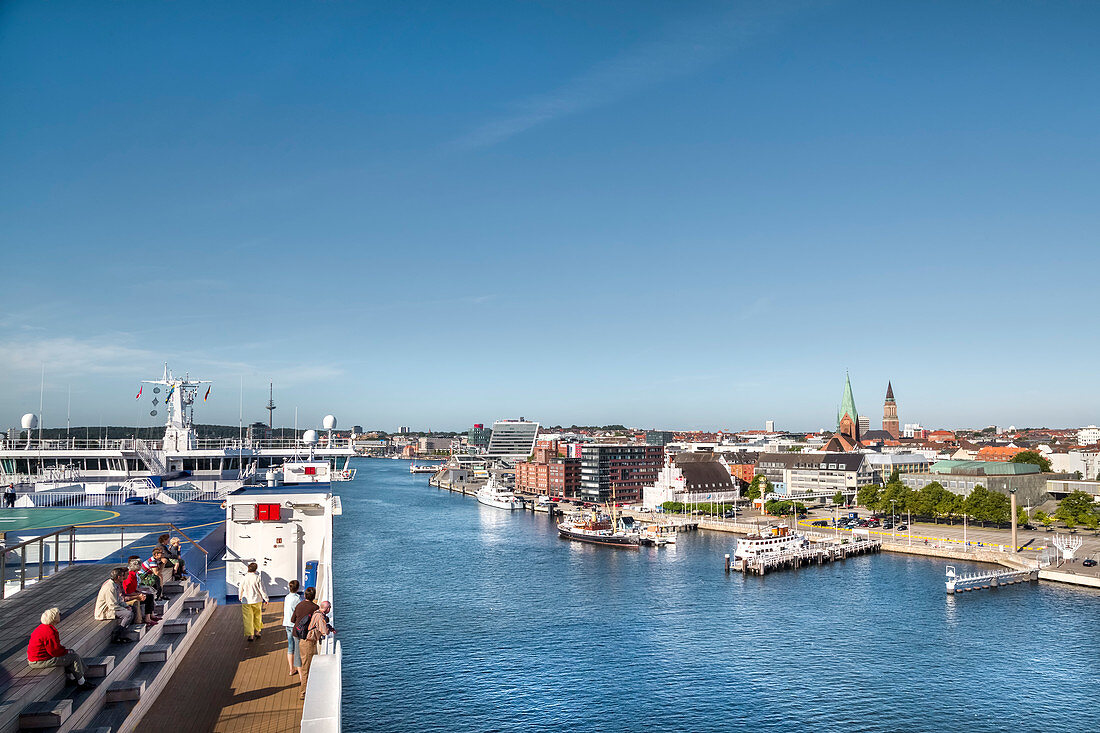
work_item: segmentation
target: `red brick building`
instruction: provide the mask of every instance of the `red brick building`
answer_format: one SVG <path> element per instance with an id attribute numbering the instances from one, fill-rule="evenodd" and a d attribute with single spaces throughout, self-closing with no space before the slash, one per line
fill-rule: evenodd
<path id="1" fill-rule="evenodd" d="M 522 493 L 571 498 L 576 495 L 580 484 L 580 458 L 563 458 L 556 455 L 556 446 L 552 454 L 549 448 L 536 449 L 536 453 L 531 462 L 520 462 L 516 466 L 515 491 Z"/>

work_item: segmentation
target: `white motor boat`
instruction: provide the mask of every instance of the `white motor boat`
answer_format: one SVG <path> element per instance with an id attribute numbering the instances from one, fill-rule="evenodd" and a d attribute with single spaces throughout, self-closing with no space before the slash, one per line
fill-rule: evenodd
<path id="1" fill-rule="evenodd" d="M 491 475 L 485 486 L 478 490 L 475 495 L 479 503 L 498 508 L 512 510 L 523 508 L 523 502 L 508 489 L 497 482 L 494 476 Z"/>

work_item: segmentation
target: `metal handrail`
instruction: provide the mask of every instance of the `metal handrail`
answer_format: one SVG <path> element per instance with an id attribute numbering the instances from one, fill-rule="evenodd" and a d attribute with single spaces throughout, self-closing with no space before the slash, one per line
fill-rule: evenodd
<path id="1" fill-rule="evenodd" d="M 53 536 L 55 545 L 54 556 L 54 573 L 59 569 L 59 553 L 60 535 L 69 533 L 69 566 L 75 562 L 75 549 L 76 531 L 81 528 L 118 528 L 122 529 L 134 527 L 169 527 L 204 554 L 204 579 L 209 577 L 209 552 L 172 523 L 168 522 L 154 523 L 73 525 L 36 537 L 24 541 L 12 546 L 1 546 L 0 551 L 0 599 L 5 598 L 6 570 L 6 553 L 21 550 L 30 545 L 37 543 L 39 547 L 38 581 L 42 581 L 44 566 L 42 561 L 44 542 Z M 26 552 L 21 552 L 20 557 L 20 591 L 26 588 Z M 123 530 L 120 534 L 121 547 L 125 547 L 125 534 Z"/>

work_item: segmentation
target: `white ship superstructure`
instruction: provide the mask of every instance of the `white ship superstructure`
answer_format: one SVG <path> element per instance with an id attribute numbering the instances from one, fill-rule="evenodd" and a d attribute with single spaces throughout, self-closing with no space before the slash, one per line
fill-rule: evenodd
<path id="1" fill-rule="evenodd" d="M 151 416 L 162 410 L 166 413 L 165 431 L 162 440 L 87 438 L 39 439 L 34 433 L 38 416 L 24 415 L 21 432 L 12 431 L 0 446 L 0 483 L 27 489 L 41 483 L 42 488 L 91 482 L 112 484 L 147 478 L 157 483 L 182 478 L 193 483 L 208 481 L 263 481 L 267 473 L 310 456 L 307 481 L 344 481 L 355 477 L 349 462 L 354 453 L 350 439 L 335 438 L 336 418 L 326 415 L 321 435 L 312 430 L 288 439 L 261 438 L 242 434 L 239 438 L 200 439 L 194 425 L 194 403 L 209 396 L 210 381 L 175 377 L 166 365 L 162 378 L 144 381 L 139 396 L 148 391 Z M 313 446 L 306 439 L 311 432 L 316 440 Z"/>

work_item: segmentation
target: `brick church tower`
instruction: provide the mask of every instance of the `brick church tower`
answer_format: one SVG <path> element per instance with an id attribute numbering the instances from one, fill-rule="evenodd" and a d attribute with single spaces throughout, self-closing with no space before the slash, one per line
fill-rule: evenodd
<path id="1" fill-rule="evenodd" d="M 882 424 L 882 429 L 891 435 L 894 439 L 898 439 L 900 434 L 897 407 L 892 389 L 892 383 L 888 382 L 888 387 L 885 400 Z"/>

